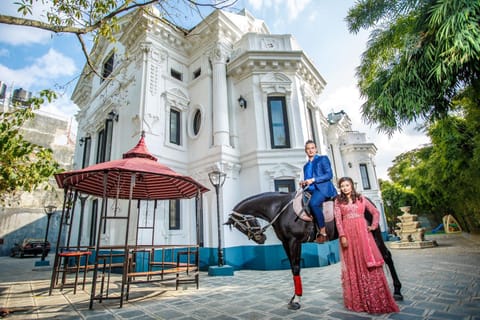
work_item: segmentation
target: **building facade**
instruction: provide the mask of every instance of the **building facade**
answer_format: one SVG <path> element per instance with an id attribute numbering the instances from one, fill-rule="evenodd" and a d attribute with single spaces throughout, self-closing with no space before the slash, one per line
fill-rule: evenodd
<path id="1" fill-rule="evenodd" d="M 0 208 L 0 255 L 8 255 L 15 243 L 22 243 L 24 239 L 29 238 L 44 239 L 46 234 L 47 218 L 45 206 L 56 206 L 49 228 L 48 240 L 52 245 L 52 251 L 57 241 L 58 230 L 60 223 L 60 211 L 63 200 L 63 190 L 58 189 L 53 176 L 49 181 L 32 192 L 18 192 L 8 197 Z M 68 171 L 72 169 L 72 159 L 75 148 L 75 137 L 71 130 L 71 121 L 66 118 L 40 110 L 35 110 L 35 117 L 25 122 L 20 131 L 25 140 L 52 150 L 54 159 L 58 162 L 62 169 Z M 0 112 L 7 112 L 11 110 L 13 103 L 24 103 L 31 97 L 31 93 L 23 89 L 14 89 L 0 81 Z M 49 189 L 45 188 L 48 183 Z"/>
<path id="2" fill-rule="evenodd" d="M 219 195 L 221 237 L 227 264 L 230 249 L 257 247 L 241 233 L 222 227 L 235 203 L 251 195 L 268 191 L 294 191 L 303 177 L 302 169 L 305 162 L 304 144 L 307 139 L 315 139 L 320 153 L 328 155 L 334 168 L 335 179 L 346 174 L 358 182 L 357 188 L 381 207 L 381 203 L 374 162 L 376 147 L 366 141 L 365 135 L 352 130 L 350 119 L 343 111 L 325 115 L 319 107 L 319 98 L 327 82 L 291 35 L 272 35 L 264 23 L 244 10 L 236 14 L 219 10 L 212 13 L 191 30 L 184 30 L 161 19 L 159 14 L 153 6 L 148 13 L 140 10 L 120 18 L 121 29 L 115 43 L 101 42 L 93 48 L 92 59 L 98 74 L 93 73 L 86 65 L 72 97 L 80 110 L 78 114 L 78 140 L 73 167 L 77 169 L 101 162 L 121 158 L 124 153 L 135 145 L 143 132 L 149 151 L 163 164 L 180 173 L 188 175 L 209 188 L 208 172 L 219 170 L 228 175 Z M 201 202 L 201 218 L 196 218 L 195 200 L 163 201 L 157 205 L 154 244 L 198 243 L 205 248 L 216 248 L 218 244 L 216 192 L 206 192 Z M 98 213 L 98 199 L 89 198 L 85 204 L 86 218 L 81 229 L 73 225 L 72 230 L 84 230 L 83 245 L 92 245 L 94 235 L 89 233 Z M 106 228 L 102 238 L 113 243 L 122 239 L 121 232 Z M 273 231 L 268 229 L 266 246 L 281 247 Z M 143 241 L 141 236 L 128 241 Z M 143 219 L 140 212 L 136 219 Z"/>

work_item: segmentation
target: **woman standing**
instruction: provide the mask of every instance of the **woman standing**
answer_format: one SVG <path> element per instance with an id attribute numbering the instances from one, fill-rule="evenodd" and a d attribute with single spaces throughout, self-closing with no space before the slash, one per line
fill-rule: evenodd
<path id="1" fill-rule="evenodd" d="M 370 231 L 378 228 L 379 212 L 369 201 L 355 191 L 352 178 L 344 177 L 339 180 L 338 185 L 341 192 L 335 201 L 335 218 L 339 236 L 342 273 L 342 284 L 345 308 L 358 312 L 366 312 L 376 314 L 384 313 L 399 312 L 399 308 L 395 302 L 389 288 L 383 269 L 384 260 L 376 245 L 373 237 Z M 369 228 L 364 215 L 365 207 L 373 214 L 373 222 Z"/>

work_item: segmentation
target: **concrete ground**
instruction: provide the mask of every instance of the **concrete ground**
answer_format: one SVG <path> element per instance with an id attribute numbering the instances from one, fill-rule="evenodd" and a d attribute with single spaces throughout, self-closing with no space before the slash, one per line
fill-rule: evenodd
<path id="1" fill-rule="evenodd" d="M 176 291 L 174 286 L 167 284 L 152 284 L 146 287 L 131 289 L 131 299 L 120 308 L 117 300 L 94 302 L 93 310 L 89 309 L 90 285 L 83 291 L 79 286 L 75 295 L 72 288 L 62 290 L 54 289 L 52 296 L 48 295 L 51 267 L 33 267 L 38 258 L 20 258 L 0 257 L 0 311 L 9 312 L 3 315 L 9 319 L 194 319 L 216 319 L 220 320 L 241 319 L 439 319 L 455 319 L 480 320 L 480 237 L 464 233 L 458 234 L 427 236 L 427 240 L 436 240 L 439 247 L 420 249 L 391 249 L 398 274 L 403 284 L 404 301 L 399 302 L 400 313 L 380 315 L 350 312 L 344 309 L 340 281 L 340 264 L 323 267 L 302 269 L 303 290 L 302 307 L 295 311 L 287 309 L 287 304 L 293 293 L 292 275 L 289 270 L 269 271 L 236 271 L 232 277 L 210 277 L 205 271 L 200 274 L 200 289 L 196 289 L 194 285 L 187 285 Z M 51 254 L 48 259 L 54 260 Z M 390 276 L 385 268 L 389 281 Z"/>

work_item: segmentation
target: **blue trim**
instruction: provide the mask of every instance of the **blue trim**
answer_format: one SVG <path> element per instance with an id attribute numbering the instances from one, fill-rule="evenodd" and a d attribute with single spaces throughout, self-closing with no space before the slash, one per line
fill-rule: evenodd
<path id="1" fill-rule="evenodd" d="M 283 270 L 290 269 L 290 264 L 282 245 L 278 244 L 275 245 L 258 245 L 231 247 L 224 249 L 224 263 L 236 270 Z M 340 262 L 338 240 L 334 240 L 323 244 L 309 243 L 302 244 L 301 268 L 320 267 Z M 208 271 L 210 266 L 217 266 L 218 262 L 217 258 L 218 248 L 209 248 L 201 247 L 199 254 L 199 262 L 201 271 Z M 147 255 L 137 252 L 136 271 L 144 271 L 148 270 Z M 93 250 L 89 260 L 89 264 L 93 264 L 95 260 L 95 251 Z M 112 262 L 123 262 L 123 257 L 114 257 Z M 115 268 L 115 272 L 121 273 L 121 268 Z M 121 253 L 121 251 L 115 252 L 113 253 Z"/>
<path id="2" fill-rule="evenodd" d="M 231 266 L 236 270 L 279 270 L 290 269 L 290 264 L 282 245 L 279 244 L 275 245 L 259 245 L 243 246 L 224 248 L 224 260 L 225 264 Z M 316 267 L 325 266 L 339 262 L 338 240 L 334 240 L 323 244 L 309 243 L 302 244 L 301 268 Z M 205 248 L 200 248 L 200 270 L 207 271 L 210 266 L 217 265 L 217 258 L 218 248 Z"/>

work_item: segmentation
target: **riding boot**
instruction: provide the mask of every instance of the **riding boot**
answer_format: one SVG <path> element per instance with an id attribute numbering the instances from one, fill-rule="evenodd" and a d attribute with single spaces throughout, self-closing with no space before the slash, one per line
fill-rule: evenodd
<path id="1" fill-rule="evenodd" d="M 320 243 L 320 244 L 328 241 L 328 237 L 327 234 L 318 233 L 316 238 L 315 241 L 316 243 Z"/>

